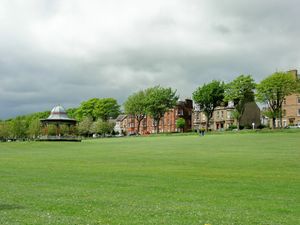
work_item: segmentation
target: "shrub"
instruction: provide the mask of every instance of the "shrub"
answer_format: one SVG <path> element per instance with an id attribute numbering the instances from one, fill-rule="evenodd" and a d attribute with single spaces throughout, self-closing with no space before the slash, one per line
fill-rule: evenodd
<path id="1" fill-rule="evenodd" d="M 261 124 L 257 126 L 257 129 L 262 129 L 267 128 L 267 126 L 263 124 Z"/>
<path id="2" fill-rule="evenodd" d="M 231 125 L 225 130 L 231 131 L 238 128 L 237 127 L 236 125 L 235 125 Z"/>

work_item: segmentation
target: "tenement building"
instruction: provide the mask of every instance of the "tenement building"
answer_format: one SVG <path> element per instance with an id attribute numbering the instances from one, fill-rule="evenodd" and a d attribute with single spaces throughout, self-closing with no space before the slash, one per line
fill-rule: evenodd
<path id="1" fill-rule="evenodd" d="M 235 108 L 233 104 L 229 103 L 228 105 L 224 106 L 219 106 L 214 110 L 213 115 L 208 126 L 210 130 L 224 130 L 228 128 L 232 125 L 236 125 L 236 121 L 233 116 L 233 112 Z M 260 110 L 256 103 L 254 102 L 250 102 L 245 105 L 245 109 L 243 114 L 240 120 L 240 125 L 243 126 L 248 127 L 252 127 L 252 123 L 254 123 L 255 128 L 256 127 L 260 125 Z M 193 128 L 194 130 L 198 130 L 202 128 L 205 128 L 207 122 L 206 117 L 203 111 L 202 112 L 200 108 L 195 107 L 193 114 Z"/>
<path id="2" fill-rule="evenodd" d="M 291 125 L 296 125 L 300 126 L 300 94 L 293 94 L 291 95 L 286 97 L 283 103 L 282 108 L 282 126 L 285 127 Z M 296 70 L 292 70 L 290 71 L 289 71 L 294 77 L 296 79 L 300 79 L 300 77 Z M 279 127 L 280 127 L 280 122 L 278 119 L 276 122 L 276 126 Z"/>
<path id="3" fill-rule="evenodd" d="M 193 102 L 190 98 L 183 101 L 178 101 L 175 107 L 166 112 L 159 122 L 159 132 L 177 132 L 180 130 L 176 126 L 176 121 L 180 118 L 184 118 L 185 122 L 185 127 L 180 131 L 186 132 L 192 130 L 192 122 Z M 148 134 L 156 132 L 157 125 L 151 116 L 145 116 L 145 118 L 141 121 L 140 125 L 139 134 Z M 126 121 L 127 125 L 126 126 L 127 134 L 136 134 L 138 129 L 138 122 L 133 115 L 127 115 Z"/>

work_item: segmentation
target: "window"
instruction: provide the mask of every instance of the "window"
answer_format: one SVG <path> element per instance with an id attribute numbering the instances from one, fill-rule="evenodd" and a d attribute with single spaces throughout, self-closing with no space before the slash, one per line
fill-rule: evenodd
<path id="1" fill-rule="evenodd" d="M 298 116 L 300 116 L 300 109 L 298 109 Z"/>
<path id="2" fill-rule="evenodd" d="M 285 117 L 286 115 L 286 110 L 283 110 L 282 115 L 283 116 Z"/>
<path id="3" fill-rule="evenodd" d="M 227 113 L 227 119 L 231 119 L 231 112 L 229 110 Z"/>
<path id="4" fill-rule="evenodd" d="M 300 97 L 298 97 L 298 104 L 300 104 Z"/>

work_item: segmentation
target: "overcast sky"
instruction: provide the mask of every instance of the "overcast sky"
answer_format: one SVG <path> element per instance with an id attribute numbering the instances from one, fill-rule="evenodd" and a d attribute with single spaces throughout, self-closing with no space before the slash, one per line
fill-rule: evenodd
<path id="1" fill-rule="evenodd" d="M 0 119 L 33 112 L 49 110 L 58 103 L 68 108 L 79 106 L 80 102 L 95 97 L 112 97 L 117 99 L 120 104 L 133 92 L 158 84 L 176 89 L 181 98 L 190 97 L 197 87 L 214 79 L 229 81 L 241 74 L 251 74 L 257 82 L 273 72 L 300 68 L 300 0 L 253 0 L 249 1 L 235 0 L 153 0 L 149 1 L 137 0 L 0 0 Z"/>

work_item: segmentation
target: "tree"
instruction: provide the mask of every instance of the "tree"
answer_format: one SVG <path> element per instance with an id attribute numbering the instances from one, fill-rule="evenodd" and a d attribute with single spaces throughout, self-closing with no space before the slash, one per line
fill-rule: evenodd
<path id="1" fill-rule="evenodd" d="M 79 120 L 83 120 L 81 119 L 85 117 L 90 117 L 94 121 L 95 121 L 100 118 L 101 119 L 105 121 L 107 121 L 110 117 L 115 118 L 119 115 L 120 111 L 120 105 L 118 105 L 116 100 L 112 98 L 105 98 L 101 99 L 97 98 L 93 98 L 86 101 L 82 102 L 80 106 L 76 111 L 76 112 L 72 114 L 75 114 Z"/>
<path id="2" fill-rule="evenodd" d="M 78 130 L 79 134 L 85 136 L 89 136 L 91 132 L 90 133 L 91 126 L 93 122 L 91 118 L 89 117 L 84 117 L 80 123 L 78 125 Z"/>
<path id="3" fill-rule="evenodd" d="M 137 134 L 139 134 L 140 129 L 140 125 L 141 121 L 145 118 L 147 111 L 146 99 L 146 95 L 145 91 L 140 91 L 136 93 L 135 93 L 128 97 L 128 98 L 124 104 L 125 112 L 127 114 L 134 115 L 138 123 L 137 128 Z"/>
<path id="4" fill-rule="evenodd" d="M 176 120 L 176 127 L 178 128 L 183 132 L 184 131 L 185 123 L 185 119 L 184 118 L 180 118 Z"/>
<path id="5" fill-rule="evenodd" d="M 104 99 L 99 99 L 99 100 L 96 105 L 96 107 L 94 111 L 94 114 L 95 118 L 99 118 L 103 120 L 104 121 L 106 121 L 111 118 L 116 118 L 120 113 L 120 105 L 118 105 L 117 100 L 112 98 L 102 98 Z"/>
<path id="6" fill-rule="evenodd" d="M 11 132 L 10 125 L 9 123 L 5 121 L 1 121 L 0 124 L 0 140 L 7 140 L 10 136 Z"/>
<path id="7" fill-rule="evenodd" d="M 78 108 L 70 108 L 66 110 L 67 115 L 71 118 L 77 118 L 77 112 Z"/>
<path id="8" fill-rule="evenodd" d="M 206 117 L 206 131 L 208 131 L 209 124 L 214 112 L 215 108 L 220 105 L 224 98 L 224 83 L 215 80 L 208 84 L 204 84 L 201 88 L 200 86 L 194 93 L 193 91 L 193 98 L 196 104 L 198 104 L 200 108 L 200 110 L 202 110 Z"/>
<path id="9" fill-rule="evenodd" d="M 28 137 L 33 139 L 37 138 L 40 134 L 41 130 L 41 126 L 40 121 L 39 119 L 33 119 L 30 123 L 28 129 L 27 128 L 27 133 Z"/>
<path id="10" fill-rule="evenodd" d="M 155 127 L 156 127 L 156 133 L 159 133 L 159 124 L 160 120 L 168 110 L 172 108 L 176 105 L 178 98 L 177 94 L 176 96 L 176 91 L 174 91 L 170 88 L 164 88 L 160 86 L 154 86 L 156 87 L 149 88 L 145 90 L 146 98 L 147 113 L 153 118 Z"/>
<path id="11" fill-rule="evenodd" d="M 100 119 L 94 122 L 93 123 L 91 127 L 91 132 L 93 133 L 105 135 L 106 134 L 112 133 L 113 129 L 115 125 L 115 124 L 109 121 L 103 121 Z"/>
<path id="12" fill-rule="evenodd" d="M 232 101 L 234 104 L 235 110 L 235 114 L 234 112 L 237 122 L 237 127 L 239 130 L 240 122 L 241 118 L 244 112 L 246 103 L 254 101 L 254 95 L 255 83 L 251 75 L 241 75 L 234 79 L 233 81 L 226 85 L 225 90 L 225 96 L 224 100 L 227 101 Z"/>
<path id="13" fill-rule="evenodd" d="M 276 126 L 275 121 L 276 123 L 276 118 L 279 118 L 282 127 L 282 104 L 286 96 L 299 92 L 299 80 L 294 78 L 291 73 L 287 72 L 276 72 L 266 78 L 260 82 L 257 86 L 257 92 L 256 96 L 258 101 L 264 103 L 268 104 L 268 106 L 271 112 L 272 118 L 272 127 L 275 128 Z"/>
<path id="14" fill-rule="evenodd" d="M 11 133 L 13 138 L 16 139 L 21 138 L 25 138 L 26 136 L 26 121 L 21 117 L 16 117 L 16 118 L 10 121 L 11 127 Z"/>
<path id="15" fill-rule="evenodd" d="M 75 112 L 74 114 L 77 115 L 77 119 L 80 121 L 88 117 L 92 119 L 92 120 L 96 120 L 95 110 L 97 103 L 98 105 L 99 99 L 97 98 L 93 98 L 86 101 L 82 102 L 80 106 Z"/>

